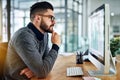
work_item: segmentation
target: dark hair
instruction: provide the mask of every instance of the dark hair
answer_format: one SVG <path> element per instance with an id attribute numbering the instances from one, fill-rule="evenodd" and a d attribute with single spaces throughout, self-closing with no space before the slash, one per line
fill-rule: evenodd
<path id="1" fill-rule="evenodd" d="M 48 9 L 54 10 L 53 6 L 51 6 L 53 5 L 48 2 L 44 1 L 42 2 L 38 2 L 32 5 L 30 9 L 30 18 L 32 18 L 32 14 L 33 15 L 38 12 L 47 10 Z"/>

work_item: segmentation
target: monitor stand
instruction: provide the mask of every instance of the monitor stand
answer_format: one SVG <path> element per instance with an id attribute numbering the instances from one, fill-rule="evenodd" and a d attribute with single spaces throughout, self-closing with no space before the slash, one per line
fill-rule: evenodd
<path id="1" fill-rule="evenodd" d="M 110 62 L 109 67 L 107 67 L 105 68 L 106 65 L 103 66 L 105 67 L 102 66 L 103 69 L 95 70 L 89 70 L 88 72 L 90 76 L 109 76 L 117 74 L 116 73 L 115 61 L 114 63 L 113 60 L 111 53 L 109 53 L 110 57 L 108 58 L 109 60 L 109 64 Z M 107 73 L 105 73 L 105 69 L 108 68 L 109 68 L 109 72 Z"/>
<path id="2" fill-rule="evenodd" d="M 107 76 L 115 75 L 115 73 L 111 71 L 110 70 L 109 74 L 106 74 L 102 71 L 98 70 L 94 71 L 96 70 L 91 70 L 87 72 L 91 75 L 89 76 L 104 76 L 109 75 Z"/>

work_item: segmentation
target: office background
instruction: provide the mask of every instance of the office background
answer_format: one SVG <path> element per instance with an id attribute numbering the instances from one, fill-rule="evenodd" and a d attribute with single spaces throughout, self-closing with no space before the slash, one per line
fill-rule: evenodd
<path id="1" fill-rule="evenodd" d="M 53 4 L 54 8 L 55 8 L 54 11 L 56 19 L 55 31 L 57 31 L 61 36 L 62 40 L 62 44 L 60 50 L 60 52 L 72 52 L 78 50 L 84 50 L 88 48 L 88 38 L 87 38 L 89 33 L 88 30 L 88 18 L 91 12 L 102 4 L 107 3 L 110 5 L 110 14 L 111 12 L 110 19 L 110 38 L 114 37 L 115 35 L 119 36 L 120 34 L 120 9 L 119 11 L 120 5 L 119 6 L 120 0 L 0 0 L 0 42 L 6 42 L 10 40 L 10 39 L 16 30 L 17 31 L 19 28 L 24 27 L 29 23 L 29 9 L 32 4 L 39 1 L 47 1 Z"/>

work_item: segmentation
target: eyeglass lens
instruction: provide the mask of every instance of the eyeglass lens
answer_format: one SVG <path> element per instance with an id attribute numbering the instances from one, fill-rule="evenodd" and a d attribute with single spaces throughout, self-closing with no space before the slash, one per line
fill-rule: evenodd
<path id="1" fill-rule="evenodd" d="M 55 19 L 55 17 L 53 16 L 51 16 L 51 20 L 54 21 Z"/>

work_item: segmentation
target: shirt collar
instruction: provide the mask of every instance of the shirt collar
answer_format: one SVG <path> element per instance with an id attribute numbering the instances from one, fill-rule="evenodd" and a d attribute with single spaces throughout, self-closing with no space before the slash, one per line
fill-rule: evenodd
<path id="1" fill-rule="evenodd" d="M 43 40 L 44 36 L 45 35 L 41 33 L 33 24 L 34 23 L 30 23 L 26 26 L 28 26 L 28 28 L 30 28 L 35 34 L 38 40 L 41 40 L 39 41 Z"/>

